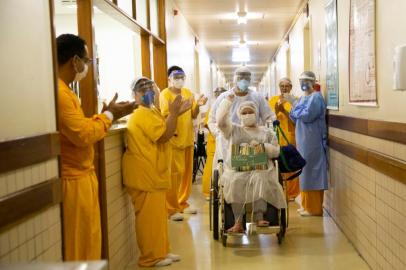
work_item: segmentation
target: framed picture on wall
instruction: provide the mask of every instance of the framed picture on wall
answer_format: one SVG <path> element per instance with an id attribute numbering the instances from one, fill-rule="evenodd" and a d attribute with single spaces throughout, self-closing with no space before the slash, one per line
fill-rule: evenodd
<path id="1" fill-rule="evenodd" d="M 349 100 L 350 104 L 365 106 L 377 106 L 376 70 L 375 32 L 375 11 L 376 5 L 375 0 L 350 0 L 350 25 L 349 64 L 350 77 L 349 84 Z"/>
<path id="2" fill-rule="evenodd" d="M 339 80 L 338 73 L 339 75 L 338 62 L 338 34 L 337 11 L 337 0 L 326 0 L 325 12 L 326 34 L 326 73 L 327 105 L 327 109 L 338 110 L 339 108 Z"/>

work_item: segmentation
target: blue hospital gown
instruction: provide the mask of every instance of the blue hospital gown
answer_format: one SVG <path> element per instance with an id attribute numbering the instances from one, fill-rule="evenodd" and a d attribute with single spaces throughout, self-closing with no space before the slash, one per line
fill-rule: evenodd
<path id="1" fill-rule="evenodd" d="M 302 174 L 299 176 L 300 182 L 300 189 L 304 191 L 317 190 L 324 190 L 328 189 L 327 156 L 327 131 L 325 118 L 326 112 L 326 106 L 323 97 L 318 91 L 308 96 L 301 97 L 290 113 L 290 117 L 296 124 L 296 141 L 298 150 L 306 161 L 306 165 L 303 170 Z"/>

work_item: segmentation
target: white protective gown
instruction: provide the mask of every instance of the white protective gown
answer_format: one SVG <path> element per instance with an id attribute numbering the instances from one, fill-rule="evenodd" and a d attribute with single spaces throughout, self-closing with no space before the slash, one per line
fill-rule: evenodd
<path id="1" fill-rule="evenodd" d="M 248 128 L 231 122 L 229 114 L 232 102 L 225 98 L 220 105 L 216 117 L 218 126 L 223 136 L 227 141 L 227 154 L 224 163 L 224 172 L 220 180 L 224 187 L 223 191 L 225 199 L 227 203 L 237 203 L 241 204 L 254 202 L 262 199 L 277 208 L 286 208 L 286 201 L 283 189 L 279 182 L 277 170 L 271 159 L 279 156 L 279 147 L 275 132 L 272 130 L 262 126 L 254 128 Z M 265 144 L 265 148 L 269 158 L 267 170 L 257 170 L 242 172 L 234 170 L 231 166 L 231 161 L 232 145 L 246 143 L 250 144 L 253 141 Z"/>

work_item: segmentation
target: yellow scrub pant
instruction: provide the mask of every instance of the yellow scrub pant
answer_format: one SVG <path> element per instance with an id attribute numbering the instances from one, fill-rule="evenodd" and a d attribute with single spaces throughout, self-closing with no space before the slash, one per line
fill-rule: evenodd
<path id="1" fill-rule="evenodd" d="M 300 189 L 298 176 L 292 180 L 288 181 L 286 181 L 287 195 L 289 200 L 293 200 L 295 198 L 300 194 Z M 282 176 L 286 179 L 291 175 L 294 173 L 286 173 Z"/>
<path id="2" fill-rule="evenodd" d="M 134 189 L 128 188 L 128 192 L 132 200 L 135 213 L 135 226 L 137 243 L 141 253 L 138 263 L 141 267 L 148 267 L 153 266 L 158 262 L 166 258 L 169 252 L 168 228 L 167 221 L 166 198 L 166 191 L 147 192 Z"/>
<path id="3" fill-rule="evenodd" d="M 89 174 L 78 177 L 62 177 L 63 201 L 63 213 L 64 235 L 64 257 L 66 261 L 89 260 L 101 260 L 101 242 L 102 244 L 99 198 L 97 177 L 93 170 Z"/>
<path id="4" fill-rule="evenodd" d="M 308 212 L 313 215 L 318 216 L 322 216 L 323 214 L 323 206 L 324 194 L 324 190 L 314 190 L 312 191 L 303 191 L 301 192 L 302 202 L 302 207 Z"/>
<path id="5" fill-rule="evenodd" d="M 206 161 L 203 173 L 202 180 L 202 190 L 203 194 L 206 198 L 210 196 L 210 189 L 212 174 L 213 162 L 215 151 L 215 142 L 208 140 L 206 151 L 207 155 Z"/>
<path id="6" fill-rule="evenodd" d="M 167 193 L 167 204 L 168 212 L 170 215 L 177 212 L 181 212 L 189 206 L 187 202 L 191 193 L 192 189 L 193 162 L 193 158 L 194 150 L 193 145 L 184 149 L 181 149 L 173 147 L 172 154 L 172 173 L 171 177 L 172 185 L 171 189 Z"/>

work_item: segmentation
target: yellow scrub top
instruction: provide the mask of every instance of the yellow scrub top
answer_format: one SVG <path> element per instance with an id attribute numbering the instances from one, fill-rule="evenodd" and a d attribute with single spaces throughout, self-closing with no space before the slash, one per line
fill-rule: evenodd
<path id="1" fill-rule="evenodd" d="M 214 148 L 215 148 L 216 139 L 215 138 L 211 132 L 210 129 L 208 129 L 209 131 L 207 139 L 207 146 L 214 146 Z M 209 117 L 211 111 L 211 107 L 207 112 L 205 116 L 204 124 L 208 127 Z M 209 149 L 207 149 L 207 152 L 211 151 L 215 151 L 215 149 Z"/>
<path id="2" fill-rule="evenodd" d="M 288 103 L 290 102 L 285 102 L 283 105 L 284 109 L 289 113 L 287 114 L 282 113 L 284 112 L 279 112 L 276 116 L 277 118 L 280 122 L 280 126 L 284 132 L 288 139 L 290 143 L 294 145 L 296 144 L 295 137 L 295 127 L 294 123 L 290 120 L 289 115 L 290 112 L 292 108 L 292 104 Z M 275 107 L 280 98 L 280 96 L 279 95 L 271 98 L 269 102 L 269 106 L 270 106 L 273 112 L 275 112 Z M 280 145 L 282 146 L 287 145 L 286 141 L 284 140 L 282 136 L 280 136 Z"/>
<path id="3" fill-rule="evenodd" d="M 63 202 L 64 246 L 64 256 L 66 261 L 77 260 L 81 261 L 90 260 L 101 260 L 101 247 L 102 243 L 99 201 L 98 183 L 93 165 L 94 155 L 93 144 L 104 138 L 111 124 L 111 122 L 105 114 L 99 114 L 89 118 L 85 117 L 77 97 L 67 85 L 61 80 L 59 80 L 58 102 L 60 135 L 61 143 L 61 158 Z"/>
<path id="4" fill-rule="evenodd" d="M 192 112 L 196 107 L 197 105 L 194 99 L 193 93 L 189 90 L 185 88 L 181 88 L 181 95 L 183 99 L 188 99 L 192 98 L 193 101 L 191 109 L 190 109 L 178 117 L 177 126 L 175 134 L 170 141 L 173 146 L 177 148 L 184 149 L 194 145 L 194 138 L 193 121 Z M 167 117 L 169 113 L 169 104 L 173 102 L 177 95 L 171 92 L 169 88 L 165 88 L 161 93 L 160 98 L 160 108 L 163 116 Z"/>
<path id="5" fill-rule="evenodd" d="M 129 120 L 127 126 L 128 146 L 123 158 L 123 176 L 125 185 L 134 189 L 150 192 L 161 190 L 168 190 L 171 186 L 171 170 L 170 166 L 171 148 L 169 143 L 157 143 L 166 130 L 166 122 L 164 118 L 158 110 L 154 108 L 148 108 L 141 106 L 134 111 Z"/>
<path id="6" fill-rule="evenodd" d="M 86 175 L 94 169 L 93 160 L 94 162 L 94 152 L 93 145 L 105 137 L 112 123 L 108 117 L 104 114 L 98 114 L 89 119 L 85 117 L 78 99 L 71 89 L 61 80 L 59 80 L 58 105 L 58 110 L 60 130 L 61 150 L 62 177 L 74 177 Z"/>

